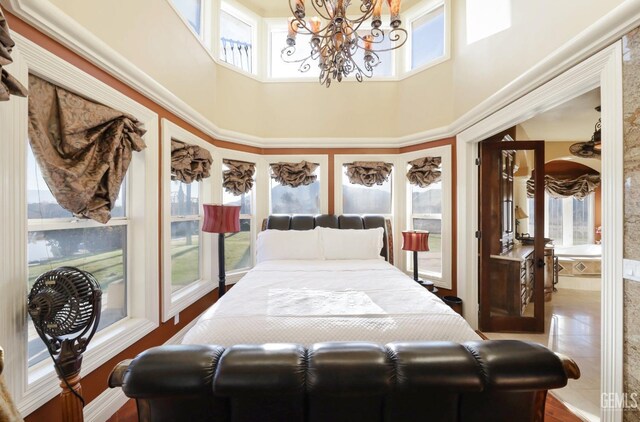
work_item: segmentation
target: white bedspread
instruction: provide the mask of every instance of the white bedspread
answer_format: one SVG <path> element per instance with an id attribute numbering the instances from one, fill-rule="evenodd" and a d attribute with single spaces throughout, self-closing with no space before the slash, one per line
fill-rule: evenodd
<path id="1" fill-rule="evenodd" d="M 259 264 L 241 280 L 217 303 L 204 313 L 182 341 L 186 344 L 215 344 L 227 347 L 236 344 L 254 344 L 286 342 L 307 345 L 318 342 L 333 341 L 368 341 L 382 343 L 397 341 L 443 340 L 458 342 L 480 339 L 467 322 L 436 297 L 393 266 L 382 260 L 343 261 L 269 261 Z"/>

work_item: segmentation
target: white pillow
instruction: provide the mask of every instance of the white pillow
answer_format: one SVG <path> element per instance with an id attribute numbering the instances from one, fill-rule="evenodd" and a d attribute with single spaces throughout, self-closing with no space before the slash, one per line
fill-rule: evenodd
<path id="1" fill-rule="evenodd" d="M 273 260 L 323 260 L 322 250 L 320 246 L 319 233 L 314 230 L 277 230 L 269 229 L 259 233 L 257 239 L 256 250 L 257 254 L 256 258 L 258 263 Z"/>
<path id="2" fill-rule="evenodd" d="M 315 230 L 319 232 L 324 258 L 328 260 L 370 259 L 385 259 L 380 255 L 384 242 L 384 229 L 380 228 L 359 230 L 357 229 L 337 229 L 318 227 Z"/>

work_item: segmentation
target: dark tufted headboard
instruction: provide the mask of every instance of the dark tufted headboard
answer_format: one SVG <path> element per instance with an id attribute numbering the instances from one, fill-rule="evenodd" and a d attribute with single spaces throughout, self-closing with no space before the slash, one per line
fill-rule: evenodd
<path id="1" fill-rule="evenodd" d="M 272 215 L 263 221 L 262 230 L 268 229 L 283 230 L 312 230 L 316 227 L 324 227 L 342 229 L 369 229 L 381 227 L 384 229 L 383 246 L 380 255 L 384 257 L 389 263 L 393 264 L 393 245 L 391 221 L 379 215 L 341 215 L 322 214 L 318 215 Z"/>

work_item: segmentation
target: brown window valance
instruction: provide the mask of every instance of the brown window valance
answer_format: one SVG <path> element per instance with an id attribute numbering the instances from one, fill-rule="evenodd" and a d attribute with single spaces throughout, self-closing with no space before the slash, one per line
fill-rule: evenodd
<path id="1" fill-rule="evenodd" d="M 12 50 L 16 43 L 11 39 L 8 25 L 1 9 L 0 10 L 0 101 L 8 101 L 11 95 L 26 97 L 28 93 L 27 89 L 15 78 L 6 71 L 3 67 L 13 62 L 11 55 Z"/>
<path id="2" fill-rule="evenodd" d="M 187 184 L 210 177 L 210 168 L 213 161 L 212 157 L 209 151 L 204 148 L 171 139 L 171 174 L 172 180 L 177 180 Z"/>
<path id="3" fill-rule="evenodd" d="M 441 181 L 442 174 L 439 169 L 442 162 L 442 157 L 424 157 L 408 162 L 411 166 L 407 174 L 407 178 L 411 184 L 416 185 L 422 188 L 425 188 L 432 184 Z"/>
<path id="4" fill-rule="evenodd" d="M 346 167 L 346 174 L 351 184 L 356 184 L 368 187 L 375 185 L 381 185 L 389 179 L 393 166 L 391 163 L 379 162 L 372 162 L 359 161 L 343 165 Z"/>
<path id="5" fill-rule="evenodd" d="M 223 171 L 223 186 L 226 191 L 235 195 L 241 195 L 248 192 L 252 189 L 254 181 L 253 177 L 255 173 L 255 163 L 226 159 L 222 161 L 229 169 Z"/>
<path id="6" fill-rule="evenodd" d="M 601 179 L 599 174 L 586 174 L 576 178 L 557 178 L 549 175 L 545 175 L 545 190 L 550 196 L 558 198 L 569 197 L 573 196 L 578 199 L 583 199 L 595 190 L 601 184 Z M 533 197 L 534 193 L 534 182 L 532 178 L 527 181 L 527 193 L 528 197 Z"/>
<path id="7" fill-rule="evenodd" d="M 51 192 L 61 206 L 76 215 L 104 223 L 108 222 L 122 183 L 132 158 L 132 151 L 140 151 L 146 147 L 142 137 L 145 132 L 141 123 L 134 117 L 77 95 L 33 75 L 29 75 L 30 98 L 29 103 L 29 141 L 38 165 Z"/>
<path id="8" fill-rule="evenodd" d="M 288 163 L 282 162 L 270 164 L 271 173 L 271 177 L 283 186 L 298 187 L 304 185 L 309 185 L 317 180 L 317 175 L 313 174 L 319 166 L 319 164 L 302 161 L 299 163 Z"/>

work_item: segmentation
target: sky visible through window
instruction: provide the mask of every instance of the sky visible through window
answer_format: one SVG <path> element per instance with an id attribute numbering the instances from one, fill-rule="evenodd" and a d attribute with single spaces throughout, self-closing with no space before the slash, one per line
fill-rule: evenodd
<path id="1" fill-rule="evenodd" d="M 430 62 L 444 55 L 444 36 L 445 30 L 444 7 L 442 6 L 418 19 L 412 23 L 412 40 L 411 44 L 412 52 L 412 63 L 411 68 L 414 69 Z"/>
<path id="2" fill-rule="evenodd" d="M 202 0 L 172 0 L 172 2 L 178 10 L 183 17 L 187 20 L 189 24 L 197 34 L 202 35 Z"/>

